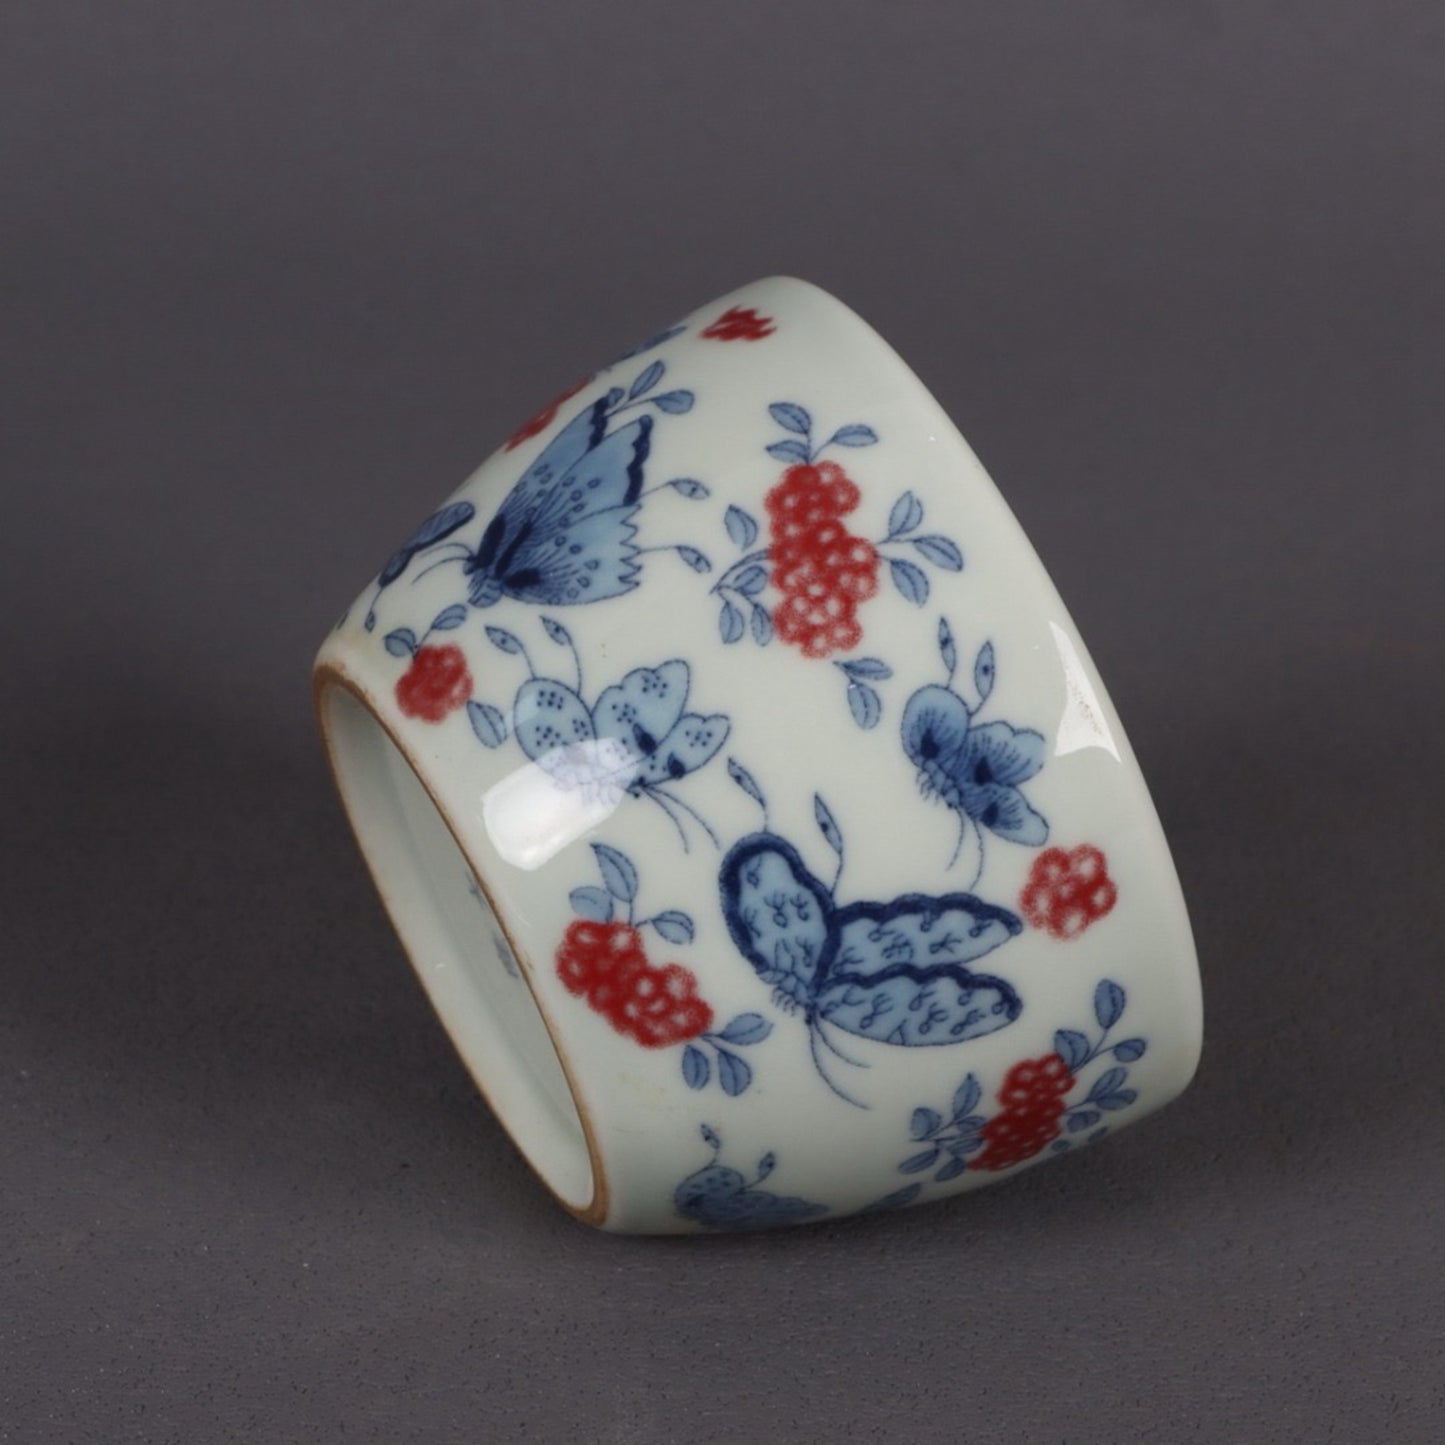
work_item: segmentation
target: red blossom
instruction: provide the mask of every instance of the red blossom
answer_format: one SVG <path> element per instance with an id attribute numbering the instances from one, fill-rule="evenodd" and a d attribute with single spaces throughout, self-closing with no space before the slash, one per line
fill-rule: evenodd
<path id="1" fill-rule="evenodd" d="M 551 401 L 518 427 L 505 442 L 505 449 L 510 451 L 545 430 L 554 420 L 560 407 L 589 384 L 591 377 L 585 377 L 559 394 Z"/>
<path id="2" fill-rule="evenodd" d="M 614 1028 L 648 1048 L 664 1047 L 696 1037 L 712 1024 L 712 1009 L 696 994 L 697 980 L 689 970 L 675 963 L 658 968 L 648 963 L 638 929 L 627 923 L 574 920 L 568 927 L 556 955 L 557 975 L 573 995 L 585 996 L 589 1006 L 608 1020 Z"/>
<path id="3" fill-rule="evenodd" d="M 1109 913 L 1117 902 L 1117 887 L 1108 874 L 1105 856 L 1100 849 L 1090 844 L 1082 844 L 1068 851 L 1055 847 L 1044 850 L 1035 860 L 1019 900 L 1021 909 L 1029 923 L 1059 939 L 1076 938 L 1089 926 Z"/>
<path id="4" fill-rule="evenodd" d="M 973 1169 L 996 1171 L 1009 1168 L 1035 1156 L 1060 1135 L 1066 1097 L 1077 1082 L 1060 1055 L 1053 1052 L 1039 1059 L 1019 1061 L 1008 1071 L 997 1093 L 1002 1108 L 984 1124 L 980 1132 L 985 1147 L 968 1165 Z"/>
<path id="5" fill-rule="evenodd" d="M 754 308 L 734 306 L 726 311 L 699 334 L 705 338 L 725 341 L 740 340 L 755 341 L 773 334 L 776 329 L 773 318 L 760 315 Z"/>
<path id="6" fill-rule="evenodd" d="M 860 493 L 856 484 L 833 462 L 791 465 L 764 499 L 769 522 L 769 555 L 772 565 L 772 584 L 783 594 L 771 617 L 779 638 L 800 648 L 806 656 L 820 658 L 855 648 L 862 639 L 862 629 L 856 618 L 857 605 L 877 592 L 878 554 L 871 543 L 850 533 L 841 521 L 859 505 Z"/>
<path id="7" fill-rule="evenodd" d="M 408 716 L 434 723 L 442 721 L 450 712 L 463 705 L 472 695 L 473 682 L 461 649 L 453 644 L 423 646 L 417 649 L 408 668 L 397 681 L 395 691 L 398 707 Z"/>

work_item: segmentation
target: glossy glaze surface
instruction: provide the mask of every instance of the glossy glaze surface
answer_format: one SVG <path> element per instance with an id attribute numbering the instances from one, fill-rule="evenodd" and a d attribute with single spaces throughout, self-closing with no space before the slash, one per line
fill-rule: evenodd
<path id="1" fill-rule="evenodd" d="M 661 1231 L 773 1225 L 943 1197 L 1093 1140 L 1170 1100 L 1193 1074 L 1202 1031 L 1198 978 L 1183 902 L 1141 775 L 1081 640 L 1016 522 L 958 432 L 894 353 L 847 308 L 806 283 L 777 278 L 742 289 L 655 336 L 544 407 L 394 553 L 321 650 L 322 677 L 347 681 L 420 775 L 497 919 L 476 918 L 477 969 L 494 965 L 498 933 L 516 973 L 504 983 L 543 1016 L 576 1101 L 570 1158 L 549 1164 L 526 1141 L 556 1101 L 495 1075 L 517 1071 L 463 1016 L 486 1001 L 437 982 L 428 959 L 468 951 L 466 920 L 420 924 L 416 908 L 392 908 L 421 976 L 485 1093 L 563 1202 L 609 1229 Z M 342 785 L 385 894 L 389 867 L 368 839 L 397 820 L 367 779 L 375 764 L 331 737 Z"/>

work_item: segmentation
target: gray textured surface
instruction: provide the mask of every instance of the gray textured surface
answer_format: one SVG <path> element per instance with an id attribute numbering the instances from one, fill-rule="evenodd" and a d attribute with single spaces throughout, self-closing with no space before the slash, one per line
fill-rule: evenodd
<path id="1" fill-rule="evenodd" d="M 1439 938 L 1442 452 L 1445 22 L 1428 3 L 765 3 L 216 5 L 13 0 L 0 15 L 4 470 L 0 1029 L 0 1435 L 3 1441 L 439 1441 L 1438 1441 L 1445 1348 L 1445 991 Z M 771 1238 L 640 1244 L 590 1234 L 551 1205 L 472 1092 L 388 932 L 332 796 L 307 710 L 311 646 L 398 534 L 577 368 L 737 282 L 777 270 L 806 274 L 850 299 L 920 368 L 993 470 L 1055 574 L 1126 718 L 1176 847 L 1204 962 L 1209 1031 L 1201 1077 L 1180 1103 L 1100 1149 L 952 1205 Z"/>

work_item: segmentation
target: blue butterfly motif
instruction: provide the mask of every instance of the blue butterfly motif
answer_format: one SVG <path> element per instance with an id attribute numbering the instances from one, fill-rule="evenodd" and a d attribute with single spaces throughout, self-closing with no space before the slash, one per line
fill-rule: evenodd
<path id="1" fill-rule="evenodd" d="M 541 619 L 550 639 L 572 650 L 577 686 L 537 672 L 521 640 L 503 628 L 487 627 L 487 636 L 499 650 L 524 657 L 531 676 L 517 689 L 511 713 L 511 729 L 524 753 L 563 784 L 617 800 L 624 792 L 656 803 L 674 824 L 687 848 L 687 838 L 680 814 L 690 816 L 718 844 L 710 824 L 670 789 L 713 758 L 729 736 L 730 718 L 720 713 L 707 715 L 687 710 L 691 678 L 689 665 L 680 658 L 630 670 L 617 683 L 604 687 L 591 706 L 583 699 L 581 661 L 566 629 L 552 618 Z M 477 737 L 489 747 L 501 746 L 507 735 L 507 720 L 497 708 L 475 701 L 468 703 L 468 714 Z"/>
<path id="2" fill-rule="evenodd" d="M 982 873 L 986 830 L 1009 841 L 1036 847 L 1048 840 L 1048 821 L 1029 804 L 1020 788 L 1043 767 L 1046 743 L 1042 733 L 1000 721 L 979 723 L 976 718 L 993 690 L 996 668 L 992 643 L 985 643 L 977 654 L 973 673 L 978 702 L 972 707 L 952 685 L 958 659 L 947 620 L 940 620 L 939 645 L 948 673 L 947 684 L 922 686 L 912 694 L 904 710 L 900 731 L 905 752 L 918 769 L 918 785 L 925 797 L 937 797 L 958 816 L 960 831 L 952 862 L 956 862 L 971 823 L 978 835 L 979 853 L 975 884 Z"/>
<path id="3" fill-rule="evenodd" d="M 830 1026 L 860 1038 L 906 1047 L 951 1045 L 990 1034 L 1015 1021 L 1023 1006 L 1010 983 L 967 967 L 1021 932 L 1021 920 L 1009 911 L 964 892 L 933 896 L 910 892 L 887 902 L 836 903 L 837 876 L 831 888 L 811 873 L 793 844 L 767 829 L 737 842 L 724 859 L 720 871 L 721 909 L 734 944 L 787 1011 L 800 1012 L 808 1027 L 814 1065 L 835 1093 L 856 1104 L 828 1075 L 819 1052 L 820 1046 L 850 1064 L 859 1064 L 830 1041 L 825 1031 Z M 844 845 L 836 823 L 822 799 L 815 796 L 815 814 L 823 834 L 838 856 L 841 876 Z"/>
<path id="4" fill-rule="evenodd" d="M 687 413 L 694 403 L 694 393 L 682 389 L 653 394 L 666 369 L 663 362 L 653 362 L 626 391 L 615 387 L 576 414 L 550 441 L 507 494 L 473 546 L 453 536 L 476 515 L 472 502 L 454 502 L 429 518 L 390 559 L 379 575 L 366 625 L 374 628 L 376 597 L 402 575 L 416 556 L 432 559 L 429 567 L 459 563 L 466 579 L 468 603 L 477 608 L 489 608 L 505 597 L 526 603 L 554 606 L 577 605 L 619 596 L 635 588 L 640 568 L 635 519 L 643 498 L 644 465 L 650 453 L 654 418 L 644 413 L 608 431 L 609 424 L 622 413 L 650 406 L 671 414 Z M 689 565 L 704 571 L 708 564 L 694 549 L 677 548 Z M 694 483 L 666 483 L 691 496 Z"/>
<path id="5" fill-rule="evenodd" d="M 674 1205 L 680 1216 L 712 1229 L 759 1229 L 799 1223 L 828 1214 L 828 1207 L 795 1197 L 778 1195 L 756 1187 L 772 1173 L 777 1160 L 770 1151 L 760 1159 L 755 1178 L 750 1181 L 739 1171 L 718 1163 L 722 1140 L 709 1126 L 703 1124 L 701 1132 L 713 1153 L 712 1162 L 683 1179 L 674 1190 Z"/>

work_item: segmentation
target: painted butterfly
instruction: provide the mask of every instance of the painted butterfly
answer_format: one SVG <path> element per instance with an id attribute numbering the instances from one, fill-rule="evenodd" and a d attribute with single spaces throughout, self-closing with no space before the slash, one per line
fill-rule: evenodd
<path id="1" fill-rule="evenodd" d="M 965 891 L 934 896 L 912 893 L 884 902 L 835 903 L 845 850 L 837 824 L 821 797 L 815 796 L 815 818 L 840 862 L 831 888 L 810 872 L 795 846 L 768 829 L 741 839 L 725 856 L 720 871 L 721 907 L 734 944 L 787 1010 L 801 1012 L 808 1026 L 814 1063 L 826 1083 L 846 1099 L 822 1065 L 819 1046 L 856 1065 L 827 1038 L 824 1027 L 831 1026 L 858 1037 L 904 1047 L 949 1045 L 990 1034 L 1015 1021 L 1023 1007 L 1017 992 L 1004 979 L 972 972 L 968 966 L 1022 931 L 1020 918 Z M 761 802 L 751 775 L 730 760 L 733 780 Z"/>
<path id="2" fill-rule="evenodd" d="M 977 717 L 993 690 L 997 670 L 992 643 L 985 642 L 976 656 L 972 675 L 979 702 L 971 707 L 953 685 L 958 656 L 947 620 L 939 620 L 939 647 L 948 672 L 947 683 L 921 687 L 910 696 L 902 717 L 901 732 L 905 752 L 918 769 L 918 784 L 925 797 L 937 797 L 959 817 L 959 838 L 951 863 L 958 860 L 970 822 L 978 834 L 979 854 L 975 884 L 983 871 L 984 829 L 1008 840 L 1030 846 L 1041 846 L 1048 838 L 1048 823 L 1024 798 L 1019 786 L 1039 772 L 1044 763 L 1045 739 L 1041 733 L 999 721 L 979 724 Z"/>
<path id="3" fill-rule="evenodd" d="M 770 1151 L 759 1160 L 755 1178 L 749 1181 L 739 1170 L 718 1163 L 722 1143 L 715 1130 L 704 1124 L 700 1131 L 712 1151 L 712 1161 L 681 1181 L 674 1191 L 674 1206 L 680 1215 L 707 1227 L 734 1229 L 765 1228 L 808 1221 L 826 1214 L 828 1207 L 795 1197 L 778 1195 L 756 1187 L 771 1175 L 777 1161 Z"/>
<path id="4" fill-rule="evenodd" d="M 639 568 L 634 519 L 641 503 L 644 464 L 650 452 L 653 418 L 645 413 L 609 431 L 607 424 L 623 412 L 651 405 L 674 415 L 692 409 L 694 393 L 680 389 L 652 395 L 666 368 L 661 361 L 650 364 L 627 391 L 615 387 L 580 411 L 553 438 L 512 487 L 474 546 L 454 539 L 430 565 L 460 564 L 467 581 L 467 601 L 476 608 L 488 608 L 506 596 L 526 603 L 556 606 L 582 604 L 621 595 L 635 588 Z M 375 627 L 375 598 L 405 572 L 415 556 L 429 556 L 476 515 L 471 502 L 455 502 L 435 513 L 393 554 L 379 576 L 365 625 Z M 667 483 L 692 496 L 693 483 Z M 689 554 L 694 549 L 679 549 L 691 566 L 698 566 Z"/>
<path id="5" fill-rule="evenodd" d="M 514 633 L 495 626 L 485 629 L 494 647 L 524 659 L 531 675 L 518 689 L 512 707 L 512 730 L 521 749 L 565 787 L 576 788 L 615 803 L 624 792 L 654 801 L 675 824 L 686 848 L 687 840 L 679 812 L 692 817 L 717 844 L 717 837 L 705 820 L 669 788 L 704 765 L 721 749 L 731 730 L 727 715 L 687 712 L 691 675 L 687 662 L 674 658 L 655 667 L 637 667 L 603 690 L 589 707 L 582 694 L 582 663 L 567 629 L 552 618 L 541 618 L 549 639 L 572 650 L 577 686 L 538 673 L 523 643 Z M 508 724 L 498 709 L 474 701 L 467 707 L 474 731 L 483 743 L 494 748 L 505 740 Z"/>

